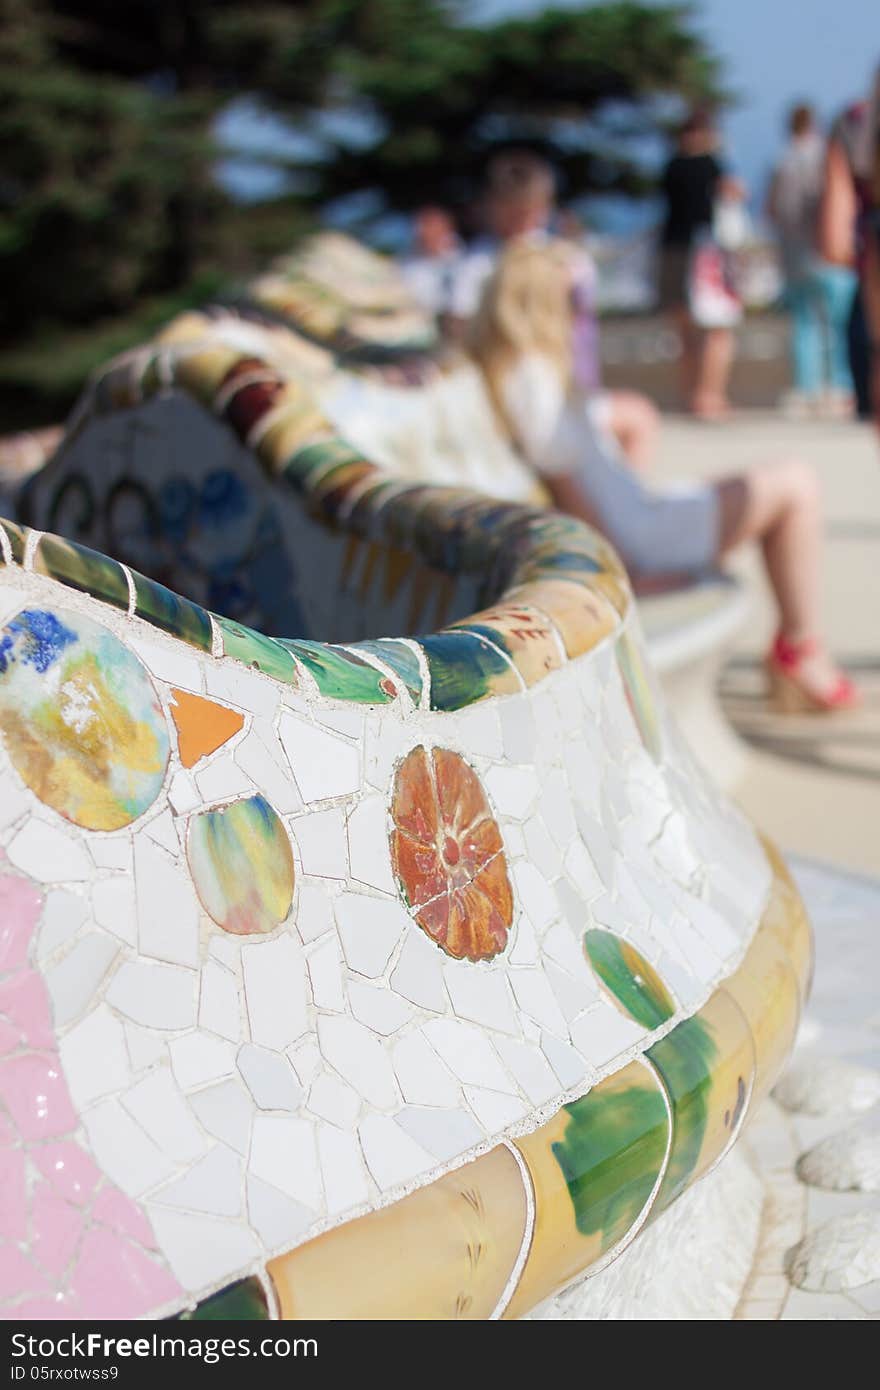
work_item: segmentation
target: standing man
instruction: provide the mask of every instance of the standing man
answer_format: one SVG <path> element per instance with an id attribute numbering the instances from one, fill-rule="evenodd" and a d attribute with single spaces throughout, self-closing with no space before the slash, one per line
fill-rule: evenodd
<path id="1" fill-rule="evenodd" d="M 727 390 L 734 352 L 734 334 L 729 327 L 702 328 L 693 317 L 690 300 L 690 279 L 692 255 L 701 238 L 711 235 L 717 202 L 723 197 L 730 204 L 744 199 L 742 184 L 726 175 L 718 154 L 719 137 L 709 112 L 699 111 L 692 114 L 679 129 L 676 151 L 667 163 L 661 179 L 666 208 L 661 237 L 660 276 L 660 302 L 672 316 L 681 336 L 682 395 L 687 406 L 696 417 L 713 421 L 726 418 L 730 412 Z"/>

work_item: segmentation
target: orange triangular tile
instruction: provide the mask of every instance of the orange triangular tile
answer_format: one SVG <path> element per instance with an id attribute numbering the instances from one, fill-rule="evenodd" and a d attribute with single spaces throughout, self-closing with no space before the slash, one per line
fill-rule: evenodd
<path id="1" fill-rule="evenodd" d="M 204 698 L 172 688 L 171 713 L 177 730 L 179 754 L 184 766 L 191 767 L 202 758 L 213 752 L 231 738 L 243 727 L 244 718 L 242 714 Z"/>

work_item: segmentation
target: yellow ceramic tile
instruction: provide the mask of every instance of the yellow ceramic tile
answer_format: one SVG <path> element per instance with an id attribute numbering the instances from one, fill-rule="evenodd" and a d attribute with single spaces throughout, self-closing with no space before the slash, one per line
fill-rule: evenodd
<path id="1" fill-rule="evenodd" d="M 514 1268 L 523 1241 L 526 1218 L 525 1190 L 517 1163 L 507 1148 L 499 1147 L 398 1202 L 328 1232 L 267 1264 L 279 1298 L 281 1317 L 287 1319 L 485 1320 L 492 1315 Z"/>

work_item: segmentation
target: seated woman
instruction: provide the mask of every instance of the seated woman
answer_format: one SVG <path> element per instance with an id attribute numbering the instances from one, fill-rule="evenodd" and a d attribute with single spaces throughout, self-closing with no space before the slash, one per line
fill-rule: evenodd
<path id="1" fill-rule="evenodd" d="M 817 480 L 807 465 L 794 460 L 758 467 L 719 482 L 665 489 L 647 487 L 595 431 L 585 397 L 572 383 L 572 297 L 568 253 L 562 243 L 518 244 L 506 250 L 488 284 L 470 334 L 470 351 L 483 372 L 500 423 L 543 479 L 558 507 L 599 528 L 615 545 L 635 580 L 687 581 L 712 571 L 727 553 L 749 539 L 760 543 L 779 614 L 779 629 L 766 661 L 775 702 L 783 711 L 833 711 L 858 704 L 858 691 L 832 662 L 819 632 L 819 577 L 822 518 Z"/>

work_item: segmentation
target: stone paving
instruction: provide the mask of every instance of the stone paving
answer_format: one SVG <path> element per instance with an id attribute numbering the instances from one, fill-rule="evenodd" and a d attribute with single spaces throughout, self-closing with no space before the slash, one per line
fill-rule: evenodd
<path id="1" fill-rule="evenodd" d="M 795 1056 L 773 1097 L 746 1134 L 745 1146 L 766 1186 L 761 1243 L 737 1313 L 739 1319 L 846 1320 L 880 1319 L 880 1008 L 877 994 L 880 912 L 880 881 L 842 873 L 813 861 L 795 860 L 793 869 L 810 910 L 816 935 L 816 973 Z"/>

